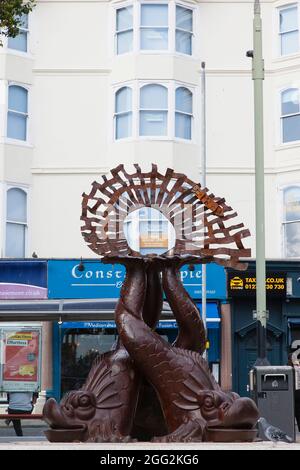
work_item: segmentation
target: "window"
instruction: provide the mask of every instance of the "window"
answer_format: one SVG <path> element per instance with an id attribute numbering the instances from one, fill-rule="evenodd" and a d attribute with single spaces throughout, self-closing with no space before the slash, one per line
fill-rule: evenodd
<path id="1" fill-rule="evenodd" d="M 26 247 L 27 215 L 27 195 L 25 191 L 18 188 L 12 188 L 7 191 L 6 223 L 6 240 L 5 257 L 25 257 Z"/>
<path id="2" fill-rule="evenodd" d="M 7 48 L 23 52 L 28 52 L 28 36 L 29 32 L 28 23 L 28 14 L 24 14 L 21 18 L 21 24 L 19 30 L 19 34 L 15 37 L 14 38 L 10 37 L 8 39 Z"/>
<path id="3" fill-rule="evenodd" d="M 171 2 L 163 1 L 159 2 L 133 1 L 131 5 L 116 9 L 115 32 L 115 53 L 119 55 L 130 52 L 146 51 L 158 51 L 183 54 L 191 56 L 193 52 L 193 9 Z"/>
<path id="4" fill-rule="evenodd" d="M 176 5 L 176 51 L 188 55 L 192 55 L 192 45 L 193 23 L 193 11 L 184 7 Z"/>
<path id="5" fill-rule="evenodd" d="M 300 186 L 298 187 L 294 186 L 294 187 L 287 188 L 284 192 L 284 209 L 283 220 L 284 234 L 285 256 L 288 257 L 300 257 Z"/>
<path id="6" fill-rule="evenodd" d="M 280 34 L 280 50 L 282 56 L 292 54 L 299 52 L 300 48 L 299 35 L 299 28 L 298 5 L 294 4 L 279 10 Z"/>
<path id="7" fill-rule="evenodd" d="M 10 138 L 25 141 L 27 140 L 27 132 L 28 110 L 28 91 L 24 88 L 20 86 L 14 85 L 10 85 L 8 89 L 8 104 L 7 127 L 7 137 Z"/>
<path id="8" fill-rule="evenodd" d="M 193 102 L 193 96 L 190 90 L 184 87 L 180 87 L 176 89 L 175 106 L 175 137 L 184 139 L 191 140 L 192 135 L 192 124 Z"/>
<path id="9" fill-rule="evenodd" d="M 133 6 L 128 6 L 130 7 L 121 8 L 116 11 L 116 46 L 117 54 L 123 54 L 132 51 L 133 47 Z"/>
<path id="10" fill-rule="evenodd" d="M 282 142 L 286 143 L 300 140 L 300 90 L 296 88 L 291 88 L 286 90 L 281 93 L 281 111 L 282 133 Z"/>
<path id="11" fill-rule="evenodd" d="M 172 139 L 177 138 L 182 140 L 191 141 L 193 138 L 193 122 L 194 118 L 193 109 L 193 93 L 189 87 L 180 85 L 170 81 L 162 84 L 156 83 L 143 83 L 140 85 L 138 81 L 134 81 L 116 90 L 114 94 L 114 128 L 113 137 L 115 141 L 126 138 L 134 138 L 143 137 L 163 139 Z M 134 105 L 134 103 L 139 103 L 139 105 Z"/>
<path id="12" fill-rule="evenodd" d="M 115 138 L 116 140 L 132 136 L 132 92 L 131 88 L 127 87 L 123 87 L 116 92 L 115 99 Z"/>
<path id="13" fill-rule="evenodd" d="M 142 50 L 164 50 L 168 49 L 168 5 L 164 4 L 141 4 L 141 29 L 140 42 Z"/>
<path id="14" fill-rule="evenodd" d="M 168 92 L 167 88 L 161 85 L 153 84 L 142 86 L 140 93 L 140 136 L 166 136 L 168 131 L 167 128 L 168 106 Z"/>

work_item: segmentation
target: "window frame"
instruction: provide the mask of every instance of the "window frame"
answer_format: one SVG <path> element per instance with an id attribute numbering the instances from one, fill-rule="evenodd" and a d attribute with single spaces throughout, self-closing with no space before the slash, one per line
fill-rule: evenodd
<path id="1" fill-rule="evenodd" d="M 119 84 L 112 88 L 111 100 L 110 127 L 111 131 L 110 133 L 112 142 L 116 143 L 128 141 L 169 141 L 187 144 L 189 145 L 198 143 L 198 139 L 194 131 L 196 123 L 198 119 L 197 109 L 195 104 L 199 98 L 197 87 L 194 85 L 172 80 L 134 80 Z M 168 109 L 166 110 L 160 109 L 156 111 L 167 111 L 167 134 L 162 136 L 139 136 L 140 122 L 140 91 L 144 86 L 153 84 L 162 86 L 167 89 L 168 97 Z M 115 138 L 116 127 L 115 126 L 115 106 L 116 92 L 125 87 L 131 88 L 132 92 L 132 136 L 120 139 Z M 175 120 L 176 92 L 177 88 L 185 88 L 192 93 L 192 100 L 193 112 L 191 122 L 191 139 L 186 139 L 175 136 Z M 148 110 L 152 111 L 156 110 Z"/>
<path id="2" fill-rule="evenodd" d="M 139 88 L 138 97 L 138 139 L 147 139 L 164 140 L 169 139 L 170 129 L 169 123 L 170 117 L 170 92 L 169 87 L 166 83 L 160 82 L 149 82 L 140 84 Z M 157 112 L 166 113 L 166 124 L 167 126 L 165 135 L 141 135 L 140 132 L 141 116 L 141 112 L 146 112 Z M 167 105 L 168 103 L 167 109 L 161 108 L 152 108 L 154 109 L 141 108 L 141 93 L 142 89 L 151 85 L 156 85 L 165 88 L 167 95 Z"/>
<path id="3" fill-rule="evenodd" d="M 5 143 L 11 143 L 17 145 L 26 146 L 30 145 L 30 114 L 31 116 L 30 109 L 30 87 L 25 84 L 17 82 L 8 82 L 7 87 L 6 105 L 6 109 L 5 120 L 6 118 L 5 127 Z M 19 139 L 13 138 L 8 136 L 8 112 L 14 113 L 20 115 L 26 115 L 26 140 Z M 13 86 L 22 88 L 27 91 L 27 113 L 18 112 L 13 110 L 9 110 L 9 88 Z"/>
<path id="4" fill-rule="evenodd" d="M 19 55 L 28 57 L 30 55 L 30 51 L 31 31 L 31 26 L 32 12 L 29 12 L 27 16 L 28 25 L 27 28 L 24 28 L 20 27 L 20 32 L 25 32 L 27 36 L 27 49 L 26 51 L 22 51 L 17 49 L 10 48 L 8 44 L 8 37 L 5 37 L 5 47 L 8 53 L 11 54 Z"/>
<path id="5" fill-rule="evenodd" d="M 131 85 L 126 84 L 119 87 L 114 90 L 114 121 L 113 125 L 114 141 L 118 142 L 121 141 L 123 142 L 127 140 L 131 140 L 134 132 L 133 125 L 134 125 L 133 121 L 134 115 L 133 104 L 133 100 L 134 90 Z M 126 137 L 121 138 L 117 138 L 116 136 L 117 126 L 117 117 L 122 115 L 131 115 L 132 124 L 131 127 L 131 135 Z M 131 90 L 131 110 L 116 112 L 116 102 L 117 94 L 120 90 L 124 89 L 127 88 Z"/>
<path id="6" fill-rule="evenodd" d="M 175 100 L 174 107 L 174 136 L 175 140 L 186 142 L 193 142 L 194 130 L 194 116 L 195 102 L 194 104 L 195 98 L 195 92 L 192 91 L 189 87 L 182 84 L 175 84 L 174 96 Z M 182 111 L 178 111 L 176 108 L 176 91 L 180 88 L 186 89 L 191 93 L 192 97 L 192 113 L 187 113 Z M 176 136 L 176 114 L 179 114 L 192 117 L 191 118 L 191 137 L 190 139 L 186 139 L 181 137 Z"/>
<path id="7" fill-rule="evenodd" d="M 7 184 L 4 188 L 4 196 L 5 194 L 4 200 L 3 215 L 4 215 L 3 219 L 4 223 L 3 240 L 3 257 L 9 259 L 11 258 L 6 255 L 7 224 L 9 223 L 24 226 L 25 230 L 24 231 L 24 258 L 28 257 L 29 241 L 29 215 L 30 217 L 29 210 L 29 187 L 27 186 L 16 184 Z M 7 217 L 7 210 L 8 192 L 13 189 L 17 189 L 23 191 L 26 195 L 26 222 L 20 222 L 10 221 Z M 18 259 L 17 257 L 11 259 Z"/>
<path id="8" fill-rule="evenodd" d="M 134 32 L 135 28 L 134 13 L 135 13 L 134 4 L 131 2 L 127 2 L 123 4 L 125 5 L 119 5 L 115 7 L 114 22 L 114 27 L 115 31 L 114 36 L 114 47 L 115 55 L 117 56 L 121 56 L 132 53 L 134 49 Z M 117 30 L 117 12 L 120 10 L 128 7 L 132 7 L 133 17 L 132 24 L 132 28 L 130 28 L 123 30 Z M 122 33 L 129 32 L 132 31 L 132 46 L 131 50 L 128 51 L 120 54 L 117 52 L 118 44 L 118 36 Z"/>
<path id="9" fill-rule="evenodd" d="M 279 112 L 280 120 L 279 118 L 280 124 L 280 146 L 298 146 L 300 143 L 300 130 L 299 133 L 299 139 L 291 141 L 285 142 L 283 140 L 283 122 L 285 118 L 296 116 L 300 115 L 300 102 L 299 105 L 299 112 L 297 113 L 285 115 L 282 114 L 282 99 L 284 92 L 291 90 L 297 89 L 299 93 L 299 98 L 300 96 L 300 86 L 296 87 L 297 86 L 287 86 L 279 90 Z"/>
<path id="10" fill-rule="evenodd" d="M 170 54 L 187 58 L 191 58 L 195 59 L 195 49 L 194 45 L 197 18 L 195 14 L 196 6 L 188 2 L 172 0 L 132 0 L 115 3 L 113 6 L 113 27 L 114 41 L 111 41 L 114 45 L 112 53 L 114 57 L 120 57 L 125 56 L 128 54 L 161 55 Z M 141 32 L 142 28 L 147 28 L 141 26 L 141 7 L 148 4 L 168 5 L 168 24 L 166 27 L 168 31 L 168 49 L 141 49 Z M 130 6 L 133 6 L 133 32 L 132 49 L 126 53 L 118 54 L 117 51 L 117 31 L 116 26 L 117 10 Z M 186 54 L 182 52 L 176 51 L 176 6 L 191 10 L 193 19 L 193 32 L 186 31 L 192 35 L 192 42 L 191 46 L 192 50 L 192 54 Z"/>
<path id="11" fill-rule="evenodd" d="M 286 208 L 285 201 L 285 195 L 287 190 L 294 188 L 298 189 L 300 193 L 300 184 L 298 183 L 291 183 L 287 185 L 286 185 L 281 188 L 281 202 L 282 206 L 281 213 L 281 227 L 282 227 L 281 231 L 282 249 L 282 256 L 288 259 L 296 259 L 300 258 L 300 254 L 299 252 L 299 256 L 288 256 L 287 253 L 286 232 L 286 226 L 288 225 L 300 223 L 300 219 L 296 219 L 292 221 L 289 221 L 285 220 L 285 212 Z"/>
<path id="12" fill-rule="evenodd" d="M 295 1 L 297 2 L 291 2 L 277 6 L 277 28 L 278 44 L 277 51 L 278 49 L 277 56 L 281 59 L 286 59 L 291 58 L 300 54 L 300 1 Z M 290 8 L 297 7 L 298 30 L 294 30 L 281 32 L 280 21 L 280 14 L 282 11 L 292 9 Z M 282 36 L 285 34 L 290 33 L 296 31 L 298 31 L 298 51 L 287 54 L 283 54 L 282 51 Z"/>
<path id="13" fill-rule="evenodd" d="M 194 55 L 194 42 L 195 32 L 194 34 L 195 26 L 195 20 L 194 9 L 192 6 L 188 6 L 179 2 L 175 2 L 175 53 L 178 54 L 184 57 L 193 57 Z M 177 28 L 177 6 L 187 9 L 191 10 L 192 12 L 192 31 L 188 31 L 180 28 Z M 191 35 L 191 54 L 186 54 L 177 50 L 176 47 L 176 41 L 177 31 L 187 33 Z"/>

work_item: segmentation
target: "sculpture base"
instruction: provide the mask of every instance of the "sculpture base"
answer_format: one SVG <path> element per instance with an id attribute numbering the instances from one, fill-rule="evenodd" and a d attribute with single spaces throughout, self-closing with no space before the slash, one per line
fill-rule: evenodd
<path id="1" fill-rule="evenodd" d="M 86 430 L 81 427 L 80 428 L 68 429 L 49 429 L 45 431 L 44 432 L 45 435 L 49 442 L 57 443 L 62 442 L 68 443 L 73 442 L 83 442 L 87 439 L 85 439 Z"/>
<path id="2" fill-rule="evenodd" d="M 206 434 L 205 439 L 206 442 L 222 442 L 226 443 L 233 442 L 254 442 L 258 435 L 257 429 L 238 429 L 212 428 L 206 430 Z"/>

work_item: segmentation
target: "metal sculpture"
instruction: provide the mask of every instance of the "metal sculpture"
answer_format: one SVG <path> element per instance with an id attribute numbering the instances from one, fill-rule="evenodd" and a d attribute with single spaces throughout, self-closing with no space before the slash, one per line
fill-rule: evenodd
<path id="1" fill-rule="evenodd" d="M 126 276 L 116 309 L 115 316 L 119 337 L 115 350 L 104 354 L 96 360 L 82 389 L 68 393 L 58 405 L 54 399 L 47 400 L 44 410 L 44 416 L 51 428 L 45 433 L 50 441 L 66 440 L 124 442 L 140 436 L 136 430 L 143 428 L 142 434 L 155 441 L 165 442 L 215 440 L 253 440 L 256 435 L 255 425 L 259 417 L 257 408 L 253 401 L 235 394 L 223 392 L 212 376 L 207 363 L 202 357 L 206 343 L 206 334 L 198 309 L 184 288 L 179 275 L 181 265 L 215 262 L 222 265 L 243 269 L 247 266 L 238 258 L 250 256 L 250 250 L 243 247 L 242 239 L 250 235 L 241 223 L 232 225 L 230 221 L 238 215 L 223 200 L 215 196 L 183 175 L 168 169 L 164 175 L 159 173 L 155 164 L 150 172 L 142 172 L 137 164 L 133 174 L 127 173 L 123 165 L 111 170 L 112 178 L 103 177 L 103 183 L 93 182 L 90 194 L 83 194 L 82 214 L 84 239 L 92 250 L 103 257 L 102 263 L 123 264 L 126 269 Z M 174 227 L 176 232 L 176 246 L 163 255 L 142 255 L 130 248 L 124 235 L 123 224 L 128 213 L 145 206 L 159 209 Z M 163 290 L 178 323 L 178 337 L 172 346 L 154 331 L 162 309 Z"/>

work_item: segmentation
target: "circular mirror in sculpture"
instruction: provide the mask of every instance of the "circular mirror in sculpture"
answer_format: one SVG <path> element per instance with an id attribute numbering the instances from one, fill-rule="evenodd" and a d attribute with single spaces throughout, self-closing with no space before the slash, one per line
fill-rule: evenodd
<path id="1" fill-rule="evenodd" d="M 154 251 L 148 250 L 139 251 L 139 243 L 127 241 L 126 236 L 126 229 L 128 237 L 128 220 L 133 220 L 135 212 L 148 208 L 156 211 L 174 227 L 173 239 L 171 243 L 172 247 L 165 250 L 165 256 L 196 256 L 201 258 L 204 263 L 213 261 L 224 266 L 243 268 L 243 264 L 239 262 L 239 257 L 250 257 L 250 250 L 244 248 L 242 239 L 250 235 L 249 231 L 243 228 L 243 224 L 235 224 L 231 222 L 237 215 L 230 206 L 226 205 L 225 200 L 217 197 L 210 193 L 207 188 L 203 188 L 184 175 L 169 169 L 163 174 L 159 172 L 157 166 L 153 164 L 150 172 L 143 172 L 138 164 L 134 164 L 135 172 L 128 173 L 123 164 L 111 170 L 111 177 L 102 176 L 102 182 L 94 182 L 89 194 L 83 194 L 82 213 L 81 218 L 83 225 L 81 229 L 84 238 L 91 250 L 101 256 L 153 256 Z M 161 254 L 160 249 L 155 252 Z"/>

